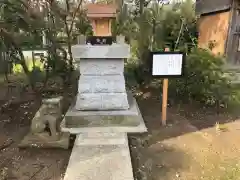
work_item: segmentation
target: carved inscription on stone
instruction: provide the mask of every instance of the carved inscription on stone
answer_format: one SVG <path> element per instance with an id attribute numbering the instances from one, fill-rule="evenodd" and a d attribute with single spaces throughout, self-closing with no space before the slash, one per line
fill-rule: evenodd
<path id="1" fill-rule="evenodd" d="M 120 59 L 110 59 L 106 60 L 102 59 L 81 59 L 80 64 L 80 71 L 81 75 L 122 75 L 124 71 L 124 61 Z"/>
<path id="2" fill-rule="evenodd" d="M 121 110 L 128 109 L 129 107 L 127 96 L 127 94 L 125 93 L 84 93 L 82 94 L 78 94 L 77 100 L 75 108 L 78 110 Z"/>
<path id="3" fill-rule="evenodd" d="M 79 85 L 78 90 L 79 93 L 122 93 L 126 92 L 125 87 L 125 81 L 124 77 L 120 75 L 107 76 L 88 76 L 82 75 L 79 81 Z"/>

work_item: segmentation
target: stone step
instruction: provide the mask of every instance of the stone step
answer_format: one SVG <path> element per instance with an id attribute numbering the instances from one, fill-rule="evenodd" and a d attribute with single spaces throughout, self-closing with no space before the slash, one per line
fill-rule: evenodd
<path id="1" fill-rule="evenodd" d="M 130 126 L 128 127 L 135 126 L 133 127 L 140 125 L 140 124 L 142 117 L 137 104 L 136 100 L 129 93 L 128 98 L 128 100 L 130 107 L 129 109 L 125 110 L 101 111 L 80 111 L 76 109 L 74 105 L 69 109 L 65 116 L 65 125 L 67 128 L 71 128 L 92 127 L 99 127 L 120 126 Z"/>
<path id="2" fill-rule="evenodd" d="M 88 133 L 90 132 L 86 132 L 84 133 L 80 133 L 76 139 L 75 141 L 75 145 L 79 146 L 82 145 L 118 145 L 126 143 L 126 139 L 127 135 L 126 133 L 118 133 L 100 132 L 94 132 Z"/>
<path id="3" fill-rule="evenodd" d="M 130 154 L 127 137 L 125 137 L 125 143 L 120 145 L 77 145 L 77 143 L 74 145 L 68 166 L 65 175 L 64 180 L 134 180 Z"/>
<path id="4" fill-rule="evenodd" d="M 130 102 L 130 109 L 125 111 L 79 111 L 72 109 L 67 112 L 63 120 L 60 125 L 63 132 L 69 132 L 72 134 L 77 134 L 85 132 L 100 132 L 131 133 L 146 132 L 147 130 L 143 119 L 137 104 L 136 100 L 132 97 L 129 102 Z M 119 117 L 116 119 L 113 117 Z"/>
<path id="5" fill-rule="evenodd" d="M 70 134 L 78 134 L 86 132 L 89 133 L 93 132 L 97 132 L 120 133 L 143 133 L 147 132 L 147 129 L 144 122 L 142 118 L 140 120 L 140 124 L 137 126 L 124 126 L 118 125 L 120 126 L 109 126 L 105 127 L 101 126 L 95 127 L 79 127 L 73 128 L 66 127 L 66 121 L 64 118 L 60 125 L 61 131 L 64 132 L 70 132 Z"/>

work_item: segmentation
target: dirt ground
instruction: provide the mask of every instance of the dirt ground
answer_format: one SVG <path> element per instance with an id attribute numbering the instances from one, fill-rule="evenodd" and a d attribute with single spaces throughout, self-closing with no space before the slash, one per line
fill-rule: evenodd
<path id="1" fill-rule="evenodd" d="M 72 150 L 46 149 L 19 149 L 18 145 L 23 138 L 29 131 L 31 120 L 40 106 L 41 100 L 43 96 L 50 96 L 45 93 L 40 96 L 33 93 L 27 88 L 22 86 L 18 81 L 8 86 L 5 84 L 1 84 L 0 89 L 0 152 L 0 180 L 60 180 L 63 176 Z M 67 91 L 66 93 L 58 88 L 52 88 L 47 92 L 51 92 L 51 96 L 62 95 L 67 98 L 65 103 L 66 107 L 70 104 L 69 99 L 71 99 L 72 93 Z M 7 138 L 13 143 L 5 148 L 4 148 L 3 144 Z"/>
<path id="2" fill-rule="evenodd" d="M 150 93 L 145 93 L 142 98 L 138 98 L 138 102 L 149 132 L 141 135 L 133 134 L 129 136 L 135 179 L 138 180 L 235 180 L 240 176 L 240 142 L 240 121 L 236 121 L 237 117 L 225 113 L 216 114 L 214 110 L 210 109 L 197 109 L 188 105 L 179 106 L 175 105 L 168 108 L 168 125 L 165 127 L 161 127 L 160 116 L 161 106 L 159 97 Z M 0 85 L 0 137 L 7 137 L 12 139 L 13 143 L 9 146 L 0 150 L 0 180 L 61 180 L 64 175 L 71 151 L 72 150 L 20 149 L 17 146 L 29 130 L 29 126 L 32 118 L 40 106 L 41 98 L 27 90 L 21 91 L 22 87 L 14 85 L 9 89 L 5 86 Z M 60 91 L 60 94 L 68 99 L 65 103 L 66 107 L 71 103 L 72 91 L 68 92 Z M 215 126 L 216 122 L 227 123 L 223 131 L 217 131 Z M 54 90 L 50 90 L 47 92 L 54 92 Z"/>
<path id="3" fill-rule="evenodd" d="M 134 175 L 137 180 L 224 180 L 236 180 L 240 179 L 240 120 L 238 120 L 237 115 L 232 115 L 222 112 L 218 114 L 214 109 L 197 109 L 184 105 L 179 107 L 173 106 L 168 108 L 168 124 L 165 128 L 161 126 L 161 107 L 159 97 L 147 95 L 148 99 L 139 98 L 138 102 L 149 132 L 141 135 L 134 134 L 129 137 L 134 169 Z M 221 125 L 216 125 L 217 121 Z"/>

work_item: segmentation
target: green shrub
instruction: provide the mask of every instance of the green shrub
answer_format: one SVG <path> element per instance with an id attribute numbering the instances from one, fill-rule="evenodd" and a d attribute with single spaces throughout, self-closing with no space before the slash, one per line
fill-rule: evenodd
<path id="1" fill-rule="evenodd" d="M 38 84 L 44 82 L 46 74 L 45 76 L 45 74 L 43 62 L 42 64 L 39 58 L 35 62 L 35 68 L 33 65 L 33 61 L 31 59 L 27 59 L 26 62 L 27 67 L 29 71 L 28 78 L 30 84 L 35 87 Z M 21 64 L 13 64 L 13 66 L 12 70 L 14 74 L 23 74 L 24 72 L 22 67 Z"/>
<path id="2" fill-rule="evenodd" d="M 14 74 L 22 73 L 23 71 L 22 66 L 19 64 L 13 64 L 13 69 L 12 70 Z"/>
<path id="3" fill-rule="evenodd" d="M 137 77 L 136 70 L 138 69 L 138 65 L 136 61 L 132 59 L 129 60 L 131 61 L 128 61 L 125 65 L 124 73 L 126 82 L 128 84 L 126 85 L 130 87 L 135 86 L 136 86 L 140 83 L 137 81 Z"/>
<path id="4" fill-rule="evenodd" d="M 44 81 L 45 79 L 45 73 L 41 71 L 40 67 L 37 67 L 37 66 L 33 68 L 32 69 L 30 72 L 29 77 L 29 81 L 32 85 L 36 86 L 38 82 L 39 83 L 40 83 Z"/>
<path id="5" fill-rule="evenodd" d="M 169 99 L 173 99 L 175 101 L 181 101 L 185 103 L 193 102 L 198 102 L 205 105 L 216 106 L 224 105 L 225 106 L 234 105 L 238 105 L 240 101 L 240 94 L 239 87 L 234 87 L 231 83 L 230 79 L 225 74 L 223 70 L 224 61 L 224 57 L 219 56 L 215 56 L 208 50 L 194 48 L 187 56 L 186 59 L 184 72 L 184 76 L 180 78 L 169 78 Z M 139 65 L 139 61 L 131 59 L 129 59 L 125 66 L 125 77 L 128 85 L 133 86 L 142 84 L 143 79 L 147 84 L 146 79 L 146 73 L 141 72 L 141 68 Z M 162 84 L 158 77 L 158 79 L 152 79 L 151 81 L 154 87 L 161 88 Z"/>
<path id="6" fill-rule="evenodd" d="M 169 95 L 180 100 L 187 101 L 197 101 L 204 104 L 209 105 L 213 105 L 228 104 L 229 102 L 238 100 L 238 96 L 229 79 L 225 75 L 224 77 L 224 72 L 222 68 L 224 64 L 224 58 L 219 56 L 212 55 L 210 51 L 202 49 L 194 49 L 186 58 L 186 67 L 184 73 L 184 77 L 175 79 L 170 79 L 169 84 Z"/>
<path id="7" fill-rule="evenodd" d="M 23 70 L 21 65 L 19 64 L 13 64 L 13 69 L 12 69 L 14 74 L 21 73 L 23 73 Z M 41 59 L 36 59 L 35 62 L 35 67 L 37 67 L 42 71 L 44 71 L 44 64 L 39 60 Z M 29 71 L 33 71 L 33 63 L 32 59 L 27 59 L 26 62 L 27 62 L 27 66 Z"/>
<path id="8" fill-rule="evenodd" d="M 41 59 L 36 59 L 35 62 L 35 67 L 37 67 L 42 71 L 44 71 L 44 64 L 39 60 Z M 28 66 L 29 71 L 33 71 L 33 61 L 32 60 L 28 60 L 27 66 Z"/>

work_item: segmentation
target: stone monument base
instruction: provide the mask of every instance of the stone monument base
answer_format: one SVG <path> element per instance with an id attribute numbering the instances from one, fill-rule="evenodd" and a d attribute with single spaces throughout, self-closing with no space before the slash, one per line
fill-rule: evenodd
<path id="1" fill-rule="evenodd" d="M 70 108 L 65 117 L 61 123 L 60 127 L 62 132 L 70 132 L 71 134 L 92 133 L 101 132 L 105 133 L 109 132 L 118 133 L 141 133 L 148 132 L 136 101 L 133 96 L 129 94 L 129 100 L 130 108 L 129 110 L 109 111 L 80 111 L 74 110 L 74 107 Z"/>
<path id="2" fill-rule="evenodd" d="M 117 110 L 125 110 L 129 109 L 128 98 L 126 93 L 125 92 L 123 93 L 86 93 L 78 94 L 77 96 L 77 100 L 75 105 L 75 109 L 79 111 L 83 110 L 86 111 L 99 111 L 106 110 L 104 111 Z"/>
<path id="3" fill-rule="evenodd" d="M 136 126 L 140 125 L 140 118 L 142 118 L 136 101 L 131 94 L 128 94 L 128 100 L 130 107 L 129 109 L 125 110 L 119 110 L 99 111 L 80 111 L 75 109 L 75 105 L 72 106 L 68 111 L 65 116 L 65 124 L 66 128 L 70 128 L 91 127 L 95 127 L 122 126 Z"/>
<path id="4" fill-rule="evenodd" d="M 27 134 L 18 146 L 20 148 L 25 148 L 29 147 L 38 148 L 59 148 L 68 149 L 69 147 L 70 133 L 66 132 L 63 133 L 62 132 L 58 139 L 54 139 L 50 137 L 49 137 L 48 133 L 34 134 L 31 133 Z"/>

